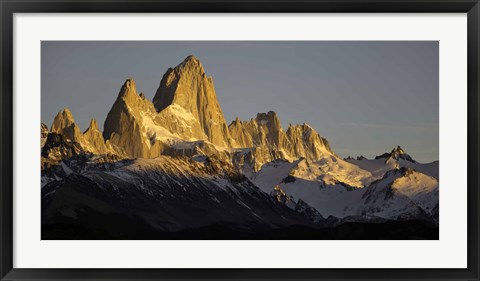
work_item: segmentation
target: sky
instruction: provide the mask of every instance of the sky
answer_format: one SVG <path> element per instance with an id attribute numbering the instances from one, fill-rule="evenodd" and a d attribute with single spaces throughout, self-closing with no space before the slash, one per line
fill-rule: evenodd
<path id="1" fill-rule="evenodd" d="M 136 82 L 138 92 L 143 92 L 151 101 L 166 70 L 179 64 L 189 55 L 197 56 L 203 65 L 207 75 L 212 76 L 217 96 L 228 124 L 238 116 L 242 120 L 250 120 L 259 112 L 276 111 L 285 130 L 289 123 L 297 124 L 307 123 L 316 129 L 320 135 L 328 140 L 333 150 L 341 157 L 362 155 L 370 158 L 388 151 L 399 145 L 418 162 L 427 162 L 438 160 L 439 140 L 439 46 L 437 41 L 43 41 L 41 47 L 41 119 L 50 127 L 57 112 L 68 106 L 82 131 L 86 130 L 91 118 L 97 119 L 100 129 L 126 78 L 133 78 Z"/>

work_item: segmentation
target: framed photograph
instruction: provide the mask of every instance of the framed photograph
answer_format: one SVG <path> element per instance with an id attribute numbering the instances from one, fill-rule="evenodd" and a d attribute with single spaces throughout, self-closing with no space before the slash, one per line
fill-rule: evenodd
<path id="1" fill-rule="evenodd" d="M 39 1 L 1 1 L 2 42 L 1 47 L 1 181 L 1 280 L 209 280 L 213 279 L 262 280 L 336 279 L 349 280 L 393 279 L 400 280 L 479 280 L 479 190 L 478 174 L 479 66 L 478 1 L 320 1 L 150 1 Z"/>

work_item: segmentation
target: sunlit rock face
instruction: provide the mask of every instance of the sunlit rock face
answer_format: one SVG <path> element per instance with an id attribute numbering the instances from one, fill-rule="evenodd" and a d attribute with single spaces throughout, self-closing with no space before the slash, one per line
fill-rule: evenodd
<path id="1" fill-rule="evenodd" d="M 246 122 L 240 121 L 238 118 L 230 124 L 229 128 L 231 136 L 235 141 L 237 147 L 250 147 L 267 146 L 273 149 L 277 149 L 278 150 L 282 148 L 285 140 L 285 134 L 281 126 L 280 121 L 275 112 L 271 111 L 267 113 L 258 113 L 256 118 Z"/>
<path id="2" fill-rule="evenodd" d="M 152 103 L 137 93 L 134 79 L 128 79 L 121 88 L 117 98 L 108 114 L 104 124 L 104 131 L 103 133 L 104 139 L 108 140 L 117 153 L 130 157 L 139 158 L 149 158 L 151 145 L 150 141 L 146 135 L 141 116 L 142 112 L 148 112 L 155 113 Z"/>
<path id="3" fill-rule="evenodd" d="M 67 107 L 61 111 L 59 111 L 55 117 L 52 125 L 50 131 L 56 133 L 63 135 L 66 139 L 79 142 L 81 140 L 82 136 L 80 129 L 75 122 L 73 116 L 71 112 Z"/>
<path id="4" fill-rule="evenodd" d="M 172 104 L 164 108 L 159 112 L 155 109 L 154 104 L 145 97 L 142 93 L 138 94 L 134 80 L 128 79 L 122 87 L 116 101 L 107 116 L 104 127 L 104 138 L 109 141 L 113 148 L 118 154 L 133 158 L 154 158 L 164 154 L 180 154 L 184 153 L 185 149 L 196 145 L 198 141 L 204 140 L 209 141 L 210 139 L 202 128 L 202 126 L 198 119 L 193 114 L 177 104 Z"/>
<path id="5" fill-rule="evenodd" d="M 83 151 L 95 154 L 110 154 L 115 153 L 112 149 L 108 142 L 106 144 L 101 132 L 95 119 L 91 120 L 89 128 L 83 133 L 81 133 L 80 129 L 76 123 L 75 123 L 73 115 L 68 108 L 66 108 L 57 114 L 49 131 L 46 125 L 42 124 L 42 148 L 48 140 L 48 136 L 52 133 L 62 136 L 62 139 L 74 143 L 82 149 Z"/>
<path id="6" fill-rule="evenodd" d="M 163 154 L 172 155 L 182 155 L 200 145 L 210 148 L 209 144 L 202 144 L 198 141 L 205 141 L 219 147 L 226 148 L 231 147 L 231 138 L 215 93 L 212 78 L 207 76 L 199 60 L 192 56 L 188 56 L 181 64 L 174 68 L 170 68 L 163 77 L 152 104 L 143 94 L 137 94 L 135 82 L 132 78 L 126 81 L 109 113 L 105 122 L 103 136 L 118 154 L 134 158 L 154 158 Z"/>
<path id="7" fill-rule="evenodd" d="M 108 141 L 106 144 L 102 134 L 98 127 L 97 121 L 93 118 L 90 122 L 89 128 L 83 133 L 83 139 L 82 144 L 90 151 L 96 154 L 109 154 L 114 153 Z"/>
<path id="8" fill-rule="evenodd" d="M 290 125 L 287 130 L 286 135 L 290 145 L 287 149 L 288 153 L 295 158 L 299 158 L 303 157 L 310 160 L 316 160 L 320 159 L 324 155 L 334 154 L 327 140 L 319 135 L 312 127 L 307 124 L 301 125 Z"/>
<path id="9" fill-rule="evenodd" d="M 175 115 L 182 119 L 195 119 L 199 122 L 200 132 L 195 128 L 190 128 L 193 130 L 189 134 L 198 138 L 205 137 L 209 142 L 222 147 L 231 147 L 228 128 L 227 128 L 223 113 L 217 99 L 212 78 L 207 76 L 201 63 L 195 56 L 189 56 L 180 64 L 177 67 L 168 69 L 161 81 L 158 89 L 153 100 L 155 107 L 158 112 L 169 110 L 181 113 Z"/>
<path id="10" fill-rule="evenodd" d="M 267 113 L 258 113 L 256 118 L 249 121 L 240 121 L 238 118 L 229 125 L 230 135 L 235 141 L 236 146 L 240 148 L 253 148 L 244 152 L 242 161 L 251 164 L 256 172 L 263 164 L 276 159 L 285 159 L 292 160 L 304 158 L 310 161 L 318 160 L 325 156 L 334 155 L 326 139 L 322 138 L 313 128 L 306 124 L 300 125 L 290 125 L 285 133 L 276 112 L 270 111 Z"/>

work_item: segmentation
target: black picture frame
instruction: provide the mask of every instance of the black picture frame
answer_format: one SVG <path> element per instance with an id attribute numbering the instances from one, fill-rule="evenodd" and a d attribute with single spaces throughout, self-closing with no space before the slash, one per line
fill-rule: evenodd
<path id="1" fill-rule="evenodd" d="M 231 1 L 205 0 L 143 0 L 139 1 L 129 0 L 112 1 L 108 0 L 28 0 L 24 1 L 0 0 L 1 30 L 1 90 L 0 101 L 1 107 L 0 122 L 1 126 L 0 159 L 0 177 L 1 181 L 0 198 L 0 276 L 1 280 L 215 280 L 233 279 L 238 280 L 328 280 L 370 280 L 374 279 L 387 280 L 479 280 L 479 188 L 479 162 L 480 156 L 478 147 L 480 110 L 479 97 L 479 21 L 480 5 L 478 0 L 369 0 L 365 1 L 361 0 L 237 0 Z M 13 163 L 13 149 L 14 145 L 13 130 L 13 13 L 48 13 L 151 13 L 155 12 L 204 13 L 327 13 L 337 12 L 348 13 L 468 13 L 468 180 L 468 268 L 464 269 L 267 269 L 23 269 L 13 268 Z"/>

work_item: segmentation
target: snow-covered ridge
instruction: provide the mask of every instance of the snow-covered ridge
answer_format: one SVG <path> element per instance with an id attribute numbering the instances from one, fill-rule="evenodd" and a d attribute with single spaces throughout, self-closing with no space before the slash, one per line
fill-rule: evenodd
<path id="1" fill-rule="evenodd" d="M 295 200 L 302 200 L 319 211 L 324 217 L 331 216 L 342 218 L 349 216 L 369 216 L 390 219 L 394 219 L 431 216 L 437 216 L 432 210 L 438 210 L 438 182 L 436 178 L 410 168 L 404 167 L 398 168 L 380 160 L 373 160 L 377 166 L 375 170 L 377 177 L 356 165 L 333 157 L 324 159 L 317 162 L 309 162 L 304 159 L 293 162 L 279 160 L 263 165 L 261 170 L 251 177 L 252 181 L 265 192 L 271 192 L 275 187 L 279 187 Z M 388 198 L 387 193 L 396 194 Z M 381 168 L 379 162 L 384 163 Z"/>

